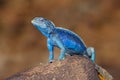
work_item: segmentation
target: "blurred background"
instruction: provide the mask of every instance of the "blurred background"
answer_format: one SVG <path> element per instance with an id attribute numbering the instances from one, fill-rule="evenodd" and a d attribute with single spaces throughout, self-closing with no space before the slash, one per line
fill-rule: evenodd
<path id="1" fill-rule="evenodd" d="M 46 44 L 46 38 L 31 24 L 31 20 L 35 17 L 37 16 L 41 16 L 53 21 L 54 22 L 56 26 L 61 26 L 65 28 L 67 28 L 73 31 L 82 37 L 87 46 L 92 46 L 95 48 L 96 52 L 96 63 L 103 67 L 111 73 L 115 79 L 115 80 L 119 80 L 120 78 L 120 25 L 120 0 L 0 0 L 0 80 L 2 80 L 9 76 L 10 76 L 27 68 L 35 64 L 43 63 L 47 63 L 48 59 L 49 52 L 48 52 Z M 59 50 L 55 48 L 55 51 L 56 59 L 59 54 Z"/>

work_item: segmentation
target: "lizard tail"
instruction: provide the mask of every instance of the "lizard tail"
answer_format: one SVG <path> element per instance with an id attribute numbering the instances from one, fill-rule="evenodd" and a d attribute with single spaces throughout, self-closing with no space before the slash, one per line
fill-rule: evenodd
<path id="1" fill-rule="evenodd" d="M 95 67 L 98 73 L 98 75 L 100 79 L 101 80 L 113 80 L 113 78 L 110 74 L 110 73 L 105 70 L 105 69 L 101 67 L 96 64 L 96 66 Z"/>

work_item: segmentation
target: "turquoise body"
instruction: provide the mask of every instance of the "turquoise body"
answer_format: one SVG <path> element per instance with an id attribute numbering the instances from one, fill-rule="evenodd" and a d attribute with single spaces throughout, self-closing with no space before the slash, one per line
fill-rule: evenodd
<path id="1" fill-rule="evenodd" d="M 81 37 L 78 36 L 78 35 L 71 31 L 67 29 L 59 27 L 55 27 L 55 26 L 51 21 L 46 19 L 42 17 L 37 17 L 32 20 L 32 24 L 45 36 L 47 37 L 47 46 L 50 53 L 49 56 L 49 62 L 52 62 L 54 58 L 54 47 L 58 47 L 61 51 L 60 50 L 59 60 L 63 60 L 64 59 L 66 54 L 71 55 L 71 56 L 74 55 L 81 55 L 86 56 L 92 60 L 94 63 L 95 59 L 95 53 L 94 48 L 90 47 L 87 48 L 85 44 L 81 38 Z"/>

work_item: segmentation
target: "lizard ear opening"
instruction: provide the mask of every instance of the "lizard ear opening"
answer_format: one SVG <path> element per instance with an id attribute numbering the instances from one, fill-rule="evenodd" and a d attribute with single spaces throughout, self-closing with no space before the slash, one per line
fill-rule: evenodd
<path id="1" fill-rule="evenodd" d="M 47 25 L 48 27 L 48 33 L 54 32 L 53 31 L 55 27 L 55 24 L 51 21 L 49 20 Z"/>
<path id="2" fill-rule="evenodd" d="M 54 28 L 55 26 L 56 25 L 52 22 L 51 22 L 53 26 Z"/>
<path id="3" fill-rule="evenodd" d="M 50 24 L 49 24 L 51 28 L 54 28 L 55 26 L 55 24 L 51 21 L 49 19 Z"/>

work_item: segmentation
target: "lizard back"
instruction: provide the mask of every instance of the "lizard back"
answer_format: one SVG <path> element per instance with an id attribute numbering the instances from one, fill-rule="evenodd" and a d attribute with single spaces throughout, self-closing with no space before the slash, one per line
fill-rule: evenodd
<path id="1" fill-rule="evenodd" d="M 80 38 L 82 37 L 80 37 L 75 33 L 67 29 L 59 27 L 56 27 L 54 31 L 57 35 L 58 33 L 58 35 L 60 38 L 62 42 L 66 48 L 67 50 L 68 48 L 68 52 L 71 53 L 75 52 L 76 53 L 82 53 L 86 50 L 86 46 L 82 39 Z"/>

